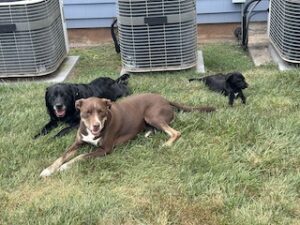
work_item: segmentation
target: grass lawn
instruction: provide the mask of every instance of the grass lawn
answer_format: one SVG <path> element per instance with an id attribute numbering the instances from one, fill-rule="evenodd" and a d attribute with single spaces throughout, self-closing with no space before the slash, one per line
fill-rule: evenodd
<path id="1" fill-rule="evenodd" d="M 0 85 L 0 224 L 6 225 L 31 224 L 95 224 L 112 225 L 151 224 L 155 225 L 180 224 L 214 225 L 219 224 L 253 225 L 264 224 L 300 224 L 300 100 L 300 71 L 280 72 L 272 65 L 255 68 L 250 59 L 239 47 L 228 44 L 213 44 L 203 46 L 206 69 L 208 73 L 240 71 L 244 74 L 250 86 L 245 92 L 248 101 L 247 105 L 243 105 L 237 100 L 232 108 L 227 105 L 227 98 L 209 91 L 202 83 L 188 83 L 187 79 L 195 76 L 194 70 L 167 73 L 135 75 L 130 78 L 130 86 L 133 93 L 152 92 L 160 93 L 173 101 L 177 101 L 191 105 L 210 105 L 218 108 L 214 114 L 188 113 L 178 113 L 172 126 L 182 132 L 182 137 L 170 148 L 161 147 L 168 137 L 163 133 L 158 133 L 146 139 L 142 134 L 125 145 L 117 147 L 114 153 L 104 158 L 78 163 L 72 169 L 45 179 L 39 177 L 40 172 L 61 154 L 74 141 L 75 131 L 65 137 L 54 140 L 50 138 L 63 127 L 54 130 L 51 134 L 34 141 L 31 137 L 49 120 L 44 104 L 44 91 L 47 84 L 12 84 Z M 120 59 L 110 44 L 105 46 L 82 49 L 72 49 L 71 54 L 80 55 L 80 61 L 77 65 L 74 73 L 68 81 L 73 82 L 88 82 L 99 76 L 117 77 L 120 70 Z M 91 151 L 94 147 L 88 146 L 80 151 Z"/>

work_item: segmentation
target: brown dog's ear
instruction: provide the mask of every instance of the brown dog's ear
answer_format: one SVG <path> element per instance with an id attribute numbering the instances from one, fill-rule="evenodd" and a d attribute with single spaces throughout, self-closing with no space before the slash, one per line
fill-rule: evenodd
<path id="1" fill-rule="evenodd" d="M 78 110 L 80 110 L 81 107 L 83 102 L 83 99 L 78 99 L 80 100 L 76 100 L 75 103 L 75 108 Z"/>
<path id="2" fill-rule="evenodd" d="M 103 100 L 106 105 L 108 109 L 110 109 L 112 104 L 111 100 L 107 99 L 103 99 Z"/>

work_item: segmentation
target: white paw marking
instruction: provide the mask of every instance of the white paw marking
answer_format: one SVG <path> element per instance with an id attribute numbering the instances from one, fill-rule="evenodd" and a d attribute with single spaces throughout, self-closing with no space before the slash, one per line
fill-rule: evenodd
<path id="1" fill-rule="evenodd" d="M 53 172 L 52 172 L 47 168 L 45 169 L 41 172 L 40 177 L 46 177 L 50 176 Z"/>
<path id="2" fill-rule="evenodd" d="M 70 168 L 70 164 L 69 166 L 67 163 L 64 164 L 57 170 L 61 172 L 66 170 Z"/>
<path id="3" fill-rule="evenodd" d="M 151 129 L 150 131 L 147 131 L 144 136 L 146 137 L 144 138 L 148 138 L 152 133 Z"/>
<path id="4" fill-rule="evenodd" d="M 169 143 L 167 142 L 163 144 L 162 147 L 171 147 L 172 145 L 172 143 Z"/>

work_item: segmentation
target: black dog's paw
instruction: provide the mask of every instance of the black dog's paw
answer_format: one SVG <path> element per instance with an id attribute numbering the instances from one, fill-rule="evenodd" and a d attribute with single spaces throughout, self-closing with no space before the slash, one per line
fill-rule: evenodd
<path id="1" fill-rule="evenodd" d="M 35 140 L 42 135 L 40 133 L 35 135 L 31 138 L 34 140 Z"/>
<path id="2" fill-rule="evenodd" d="M 42 131 L 32 137 L 33 140 L 35 140 L 42 136 L 46 135 L 48 132 Z"/>

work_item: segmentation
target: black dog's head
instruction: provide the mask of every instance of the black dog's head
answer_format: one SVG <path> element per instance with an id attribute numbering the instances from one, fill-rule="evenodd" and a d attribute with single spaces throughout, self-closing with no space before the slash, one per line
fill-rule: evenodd
<path id="1" fill-rule="evenodd" d="M 240 73 L 236 72 L 234 73 L 230 73 L 226 75 L 226 81 L 230 86 L 233 90 L 240 90 L 244 89 L 248 87 L 248 85 L 246 81 L 244 76 Z"/>
<path id="2" fill-rule="evenodd" d="M 55 84 L 51 86 L 46 89 L 45 98 L 46 106 L 50 115 L 53 117 L 58 117 L 56 118 L 64 119 L 67 114 L 75 110 L 74 105 L 75 104 L 74 91 L 72 86 L 68 84 L 64 84 L 60 83 L 59 84 Z"/>

